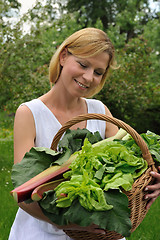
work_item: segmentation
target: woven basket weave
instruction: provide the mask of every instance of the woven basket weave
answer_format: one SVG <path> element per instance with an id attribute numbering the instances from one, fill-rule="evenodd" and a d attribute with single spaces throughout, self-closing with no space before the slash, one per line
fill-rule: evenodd
<path id="1" fill-rule="evenodd" d="M 156 171 L 155 164 L 149 151 L 147 145 L 140 135 L 130 126 L 124 122 L 115 118 L 106 115 L 100 114 L 87 114 L 83 115 L 80 115 L 76 117 L 65 123 L 62 127 L 57 133 L 54 138 L 50 149 L 56 150 L 60 139 L 64 132 L 68 129 L 75 124 L 85 120 L 94 119 L 103 120 L 112 123 L 125 130 L 131 135 L 141 149 L 143 158 L 148 162 L 148 168 L 134 183 L 131 191 L 123 192 L 127 195 L 129 202 L 129 207 L 131 211 L 130 217 L 132 224 L 131 233 L 137 228 L 144 218 L 147 212 L 146 207 L 147 202 L 144 198 L 145 192 L 143 191 L 146 186 L 150 184 L 153 180 L 150 174 L 150 171 Z M 116 240 L 124 237 L 123 236 L 113 231 L 107 231 L 106 229 L 106 234 L 98 234 L 85 231 L 71 230 L 65 230 L 66 234 L 75 240 Z"/>

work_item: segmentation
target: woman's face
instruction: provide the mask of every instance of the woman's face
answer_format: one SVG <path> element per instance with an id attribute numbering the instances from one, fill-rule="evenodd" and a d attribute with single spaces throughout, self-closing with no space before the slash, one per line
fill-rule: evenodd
<path id="1" fill-rule="evenodd" d="M 58 81 L 61 82 L 62 86 L 73 95 L 76 96 L 86 96 L 91 92 L 99 85 L 108 65 L 109 61 L 109 56 L 108 54 L 104 52 L 92 57 L 86 58 L 80 58 L 76 57 L 73 55 L 68 53 L 66 49 L 61 53 L 60 58 L 60 63 L 62 67 L 62 70 Z"/>

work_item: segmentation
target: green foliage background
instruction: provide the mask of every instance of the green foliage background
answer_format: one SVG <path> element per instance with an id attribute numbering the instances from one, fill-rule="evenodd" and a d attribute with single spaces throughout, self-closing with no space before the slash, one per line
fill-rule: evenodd
<path id="1" fill-rule="evenodd" d="M 0 30 L 0 88 L 2 93 L 0 96 L 0 105 L 1 111 L 5 111 L 9 114 L 14 113 L 19 105 L 23 102 L 36 98 L 50 89 L 48 77 L 48 68 L 50 60 L 58 45 L 68 36 L 77 30 L 86 27 L 96 27 L 104 30 L 109 36 L 114 44 L 116 51 L 116 55 L 119 68 L 113 71 L 111 75 L 106 81 L 106 83 L 102 91 L 94 97 L 103 101 L 109 108 L 114 116 L 123 120 L 132 126 L 139 132 L 144 132 L 148 129 L 160 135 L 160 67 L 160 7 L 155 11 L 151 11 L 148 0 L 103 1 L 99 2 L 95 1 L 55 0 L 37 1 L 36 5 L 25 14 L 16 24 L 12 24 L 9 20 L 11 16 L 19 13 L 20 5 L 17 0 L 0 0 L 0 17 L 2 24 Z M 30 24 L 31 28 L 30 32 L 24 33 L 23 24 Z"/>

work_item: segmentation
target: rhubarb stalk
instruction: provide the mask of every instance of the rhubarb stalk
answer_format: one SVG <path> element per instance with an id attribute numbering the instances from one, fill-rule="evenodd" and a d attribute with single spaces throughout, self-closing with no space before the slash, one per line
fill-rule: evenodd
<path id="1" fill-rule="evenodd" d="M 60 179 L 55 181 L 54 181 L 43 184 L 34 189 L 34 190 L 31 195 L 31 199 L 34 201 L 38 201 L 42 199 L 43 197 L 44 192 L 51 190 L 53 190 L 62 182 L 66 180 L 64 179 Z"/>
<path id="2" fill-rule="evenodd" d="M 57 177 L 59 175 L 60 175 L 69 170 L 69 166 L 74 159 L 76 158 L 77 154 L 72 154 L 68 160 L 63 164 L 60 166 L 53 166 L 48 168 L 37 175 L 23 184 L 11 191 L 10 193 L 18 203 L 29 199 L 30 198 L 32 193 L 35 188 L 43 184 L 51 181 Z"/>

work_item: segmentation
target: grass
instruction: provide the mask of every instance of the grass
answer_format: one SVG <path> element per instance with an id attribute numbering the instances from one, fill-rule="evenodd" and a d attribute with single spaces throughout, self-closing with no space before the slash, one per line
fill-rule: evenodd
<path id="1" fill-rule="evenodd" d="M 160 231 L 159 218 L 160 220 L 160 212 L 159 208 L 160 204 L 160 196 L 152 205 L 143 221 L 142 222 L 139 226 L 131 235 L 127 240 L 151 240 L 155 239 L 156 240 L 160 239 L 159 233 Z"/>
<path id="2" fill-rule="evenodd" d="M 12 224 L 17 210 L 17 205 L 16 203 L 10 195 L 10 193 L 9 193 L 13 188 L 11 181 L 11 170 L 13 163 L 13 140 L 3 139 L 3 142 L 1 139 L 0 144 L 0 193 L 1 191 L 0 198 L 0 204 L 1 202 L 0 213 L 1 218 L 0 225 L 0 240 L 7 240 L 10 230 Z"/>
<path id="3" fill-rule="evenodd" d="M 0 120 L 3 120 L 5 117 L 5 121 L 0 125 L 1 129 L 0 140 L 0 192 L 1 190 L 0 199 L 1 206 L 0 209 L 0 240 L 7 240 L 9 235 L 10 229 L 14 220 L 16 212 L 18 208 L 16 203 L 10 195 L 9 191 L 10 192 L 13 188 L 11 181 L 11 170 L 13 163 L 13 134 L 12 130 L 13 124 L 13 115 L 11 118 L 5 114 L 0 114 Z M 160 204 L 160 198 L 158 198 L 151 207 L 145 218 L 138 228 L 132 233 L 131 237 L 127 238 L 127 240 L 151 240 L 155 239 L 156 240 L 160 239 L 159 235 L 160 229 L 159 221 L 160 217 L 160 212 L 159 208 Z"/>
<path id="4" fill-rule="evenodd" d="M 4 111 L 2 112 L 1 110 L 0 115 L 0 140 L 6 139 L 10 139 L 11 140 L 13 136 L 13 127 L 14 115 L 12 114 L 10 114 Z"/>
<path id="5" fill-rule="evenodd" d="M 1 112 L 0 115 L 0 193 L 1 191 L 0 197 L 0 201 L 1 205 L 0 210 L 0 240 L 7 240 L 9 235 L 10 229 L 14 220 L 17 209 L 18 208 L 16 203 L 11 196 L 9 192 L 13 189 L 13 186 L 11 182 L 11 170 L 13 163 L 13 115 L 9 115 L 5 112 Z"/>

